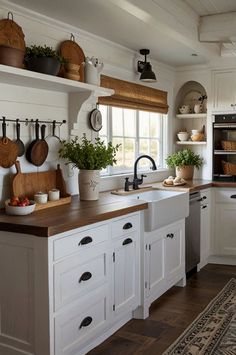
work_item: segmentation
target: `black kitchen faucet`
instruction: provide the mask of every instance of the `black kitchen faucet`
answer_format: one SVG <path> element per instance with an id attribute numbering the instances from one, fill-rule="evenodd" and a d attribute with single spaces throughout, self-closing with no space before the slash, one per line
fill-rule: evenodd
<path id="1" fill-rule="evenodd" d="M 129 186 L 133 186 L 133 190 L 135 190 L 139 189 L 139 184 L 140 186 L 143 182 L 143 178 L 147 176 L 143 174 L 141 174 L 141 178 L 138 178 L 137 173 L 137 166 L 140 159 L 145 158 L 149 159 L 151 161 L 152 165 L 152 170 L 157 170 L 157 168 L 154 159 L 148 155 L 140 155 L 136 160 L 134 164 L 134 177 L 132 182 L 129 182 L 129 178 L 127 176 L 125 179 L 125 186 L 124 190 L 127 191 L 129 191 Z"/>

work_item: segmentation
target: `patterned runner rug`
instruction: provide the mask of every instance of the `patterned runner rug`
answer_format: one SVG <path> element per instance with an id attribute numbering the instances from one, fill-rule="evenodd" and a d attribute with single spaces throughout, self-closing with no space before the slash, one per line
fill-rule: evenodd
<path id="1" fill-rule="evenodd" d="M 184 332 L 162 355 L 222 355 L 236 355 L 236 279 L 231 279 L 222 290 L 210 303 L 205 309 Z"/>

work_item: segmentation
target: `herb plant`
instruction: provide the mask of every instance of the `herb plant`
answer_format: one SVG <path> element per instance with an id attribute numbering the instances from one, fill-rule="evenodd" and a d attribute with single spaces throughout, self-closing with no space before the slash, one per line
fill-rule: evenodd
<path id="1" fill-rule="evenodd" d="M 65 59 L 56 51 L 51 47 L 45 46 L 47 45 L 41 46 L 31 45 L 33 46 L 27 47 L 26 48 L 26 52 L 25 59 L 26 61 L 30 59 L 31 58 L 39 58 L 46 57 L 58 59 L 60 62 L 61 63 L 65 63 Z"/>
<path id="2" fill-rule="evenodd" d="M 166 162 L 168 166 L 172 168 L 177 167 L 182 167 L 188 165 L 190 165 L 194 166 L 198 169 L 202 166 L 203 162 L 203 158 L 202 158 L 197 154 L 195 154 L 192 150 L 188 149 L 184 149 L 184 150 L 179 151 L 167 157 Z"/>
<path id="3" fill-rule="evenodd" d="M 76 137 L 69 142 L 63 141 L 62 143 L 62 147 L 59 151 L 59 157 L 67 159 L 68 163 L 72 163 L 73 167 L 80 169 L 93 170 L 100 170 L 107 167 L 108 165 L 112 165 L 116 163 L 115 157 L 120 145 L 119 143 L 114 147 L 110 141 L 106 147 L 105 143 L 99 138 L 96 138 L 94 143 L 87 139 L 85 135 L 82 138 L 81 144 L 78 137 Z"/>

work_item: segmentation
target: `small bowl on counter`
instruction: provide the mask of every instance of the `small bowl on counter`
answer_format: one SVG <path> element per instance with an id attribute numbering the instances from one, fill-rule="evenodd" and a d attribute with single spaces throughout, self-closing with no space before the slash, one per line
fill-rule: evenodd
<path id="1" fill-rule="evenodd" d="M 189 134 L 186 132 L 181 132 L 177 133 L 177 136 L 180 141 L 187 141 L 189 137 Z"/>
<path id="2" fill-rule="evenodd" d="M 8 203 L 10 203 L 10 199 L 9 199 L 5 201 L 5 208 L 6 214 L 11 215 L 16 215 L 21 216 L 31 214 L 35 209 L 36 204 L 35 201 L 31 200 L 30 199 L 30 204 L 27 206 L 13 206 Z"/>

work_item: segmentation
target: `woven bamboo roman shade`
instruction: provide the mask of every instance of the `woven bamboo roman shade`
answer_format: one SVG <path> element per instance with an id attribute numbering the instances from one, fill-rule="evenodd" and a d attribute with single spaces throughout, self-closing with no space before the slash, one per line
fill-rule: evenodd
<path id="1" fill-rule="evenodd" d="M 167 92 L 159 90 L 142 85 L 137 84 L 103 75 L 101 77 L 101 86 L 107 88 L 113 89 L 116 93 L 114 95 L 107 97 L 99 97 L 99 103 L 105 105 L 141 110 L 152 112 L 164 113 L 165 115 L 168 111 L 167 98 Z"/>

